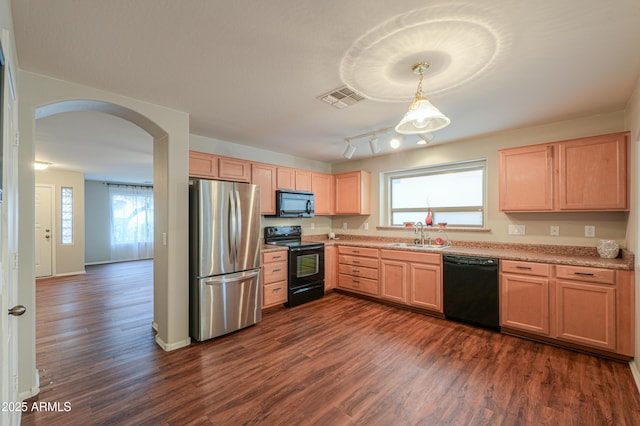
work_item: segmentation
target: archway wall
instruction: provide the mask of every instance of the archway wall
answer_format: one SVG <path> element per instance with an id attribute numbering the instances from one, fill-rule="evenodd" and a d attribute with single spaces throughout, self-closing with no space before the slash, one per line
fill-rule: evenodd
<path id="1" fill-rule="evenodd" d="M 22 303 L 33 308 L 20 323 L 19 338 L 19 349 L 21 356 L 19 390 L 24 393 L 37 388 L 38 381 L 35 360 L 35 334 L 34 213 L 35 174 L 32 166 L 35 152 L 35 123 L 36 113 L 45 115 L 82 107 L 102 111 L 125 118 L 144 129 L 154 137 L 154 202 L 157 213 L 155 227 L 156 240 L 154 270 L 154 322 L 157 329 L 156 342 L 166 350 L 175 349 L 189 344 L 188 323 L 188 162 L 189 136 L 189 117 L 186 113 L 93 88 L 20 70 L 18 81 L 20 95 L 19 110 L 20 143 L 19 148 L 19 208 L 20 214 L 19 233 L 20 237 L 19 258 L 19 298 Z"/>

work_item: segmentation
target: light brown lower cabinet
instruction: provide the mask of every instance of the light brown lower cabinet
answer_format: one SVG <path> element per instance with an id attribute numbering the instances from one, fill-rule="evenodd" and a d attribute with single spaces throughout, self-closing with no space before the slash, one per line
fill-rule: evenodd
<path id="1" fill-rule="evenodd" d="M 414 306 L 442 313 L 442 275 L 441 255 L 434 253 L 419 253 L 411 251 L 389 250 L 380 250 L 380 297 L 395 302 Z"/>
<path id="2" fill-rule="evenodd" d="M 546 336 L 550 335 L 550 277 L 550 268 L 548 264 L 502 260 L 500 264 L 501 271 L 500 288 L 501 314 L 500 312 L 501 325 Z"/>
<path id="3" fill-rule="evenodd" d="M 338 251 L 338 280 L 337 287 L 347 290 L 374 296 L 378 296 L 379 292 L 378 267 L 378 249 L 343 246 L 339 246 Z"/>
<path id="4" fill-rule="evenodd" d="M 325 247 L 325 254 L 324 258 L 325 266 L 325 275 L 324 279 L 325 285 L 325 292 L 332 289 L 336 287 L 337 281 L 337 246 L 327 245 Z"/>
<path id="5" fill-rule="evenodd" d="M 634 286 L 633 271 L 562 265 L 549 265 L 540 263 L 508 261 L 502 260 L 501 265 L 500 291 L 501 303 L 501 326 L 512 332 L 518 330 L 547 337 L 557 342 L 604 351 L 631 357 L 634 353 Z"/>
<path id="6" fill-rule="evenodd" d="M 287 251 L 278 251 L 274 252 L 267 252 L 262 254 L 263 258 L 262 271 L 263 295 L 262 308 L 267 308 L 286 303 L 288 300 L 288 268 Z"/>

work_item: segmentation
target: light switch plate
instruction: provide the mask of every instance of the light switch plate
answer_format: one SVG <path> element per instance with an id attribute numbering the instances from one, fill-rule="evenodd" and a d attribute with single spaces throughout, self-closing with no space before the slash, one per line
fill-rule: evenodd
<path id="1" fill-rule="evenodd" d="M 550 235 L 553 236 L 559 236 L 560 234 L 559 226 L 551 226 L 550 229 Z"/>
<path id="2" fill-rule="evenodd" d="M 509 224 L 508 227 L 508 233 L 511 235 L 525 235 L 525 225 L 517 225 Z"/>

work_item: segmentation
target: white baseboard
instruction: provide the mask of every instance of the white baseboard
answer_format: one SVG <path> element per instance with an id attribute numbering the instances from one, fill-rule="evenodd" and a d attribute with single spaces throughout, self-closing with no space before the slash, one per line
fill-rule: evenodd
<path id="1" fill-rule="evenodd" d="M 635 360 L 629 362 L 629 365 L 637 388 L 640 393 L 640 371 L 635 361 Z"/>
<path id="2" fill-rule="evenodd" d="M 182 341 L 169 344 L 165 342 L 157 335 L 156 334 L 155 340 L 158 345 L 165 351 L 171 351 L 185 347 L 190 345 L 191 341 L 190 337 Z"/>
<path id="3" fill-rule="evenodd" d="M 58 277 L 69 276 L 86 274 L 86 272 L 85 270 L 81 270 L 83 271 L 64 273 L 60 274 L 56 274 L 53 276 Z"/>
<path id="4" fill-rule="evenodd" d="M 29 389 L 25 391 L 19 392 L 18 396 L 19 400 L 23 401 L 29 398 L 36 396 L 39 392 L 40 391 L 39 384 L 40 380 L 39 379 L 39 372 L 36 368 L 35 372 L 34 381 L 34 385 Z"/>
<path id="5" fill-rule="evenodd" d="M 151 325 L 153 330 L 157 333 L 158 331 L 158 326 L 157 322 L 154 321 L 153 320 Z"/>

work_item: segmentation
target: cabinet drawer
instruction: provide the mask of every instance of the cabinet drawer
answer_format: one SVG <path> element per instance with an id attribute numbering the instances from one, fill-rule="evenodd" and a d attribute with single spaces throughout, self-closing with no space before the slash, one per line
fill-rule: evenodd
<path id="1" fill-rule="evenodd" d="M 360 256 L 373 257 L 378 258 L 378 249 L 368 248 L 357 247 L 343 246 L 339 246 L 339 254 L 353 255 Z"/>
<path id="2" fill-rule="evenodd" d="M 281 303 L 286 303 L 288 299 L 287 290 L 287 281 L 282 281 L 276 283 L 264 285 L 263 288 L 263 306 L 268 306 Z"/>
<path id="3" fill-rule="evenodd" d="M 352 275 L 339 274 L 339 287 L 360 292 L 374 295 L 378 295 L 378 281 L 376 280 L 351 276 Z"/>
<path id="4" fill-rule="evenodd" d="M 346 264 L 339 264 L 339 273 L 341 274 L 350 275 L 358 277 L 362 277 L 372 279 L 378 279 L 378 269 Z"/>
<path id="5" fill-rule="evenodd" d="M 421 263 L 426 263 L 440 265 L 441 263 L 441 255 L 437 253 L 421 253 L 412 251 L 394 250 L 380 250 L 380 256 L 381 258 L 412 262 Z"/>
<path id="6" fill-rule="evenodd" d="M 277 251 L 273 252 L 269 252 L 263 253 L 263 263 L 267 263 L 286 260 L 288 255 L 288 251 Z"/>
<path id="7" fill-rule="evenodd" d="M 372 268 L 378 268 L 378 259 L 360 257 L 356 256 L 340 255 L 339 258 L 339 263 L 342 264 Z"/>
<path id="8" fill-rule="evenodd" d="M 269 284 L 281 281 L 287 281 L 288 278 L 287 263 L 286 261 L 279 262 L 267 263 L 263 265 L 263 284 Z"/>
<path id="9" fill-rule="evenodd" d="M 500 263 L 502 273 L 509 273 L 529 275 L 542 276 L 549 277 L 550 269 L 550 265 L 546 264 L 530 262 L 516 261 L 502 260 Z"/>
<path id="10" fill-rule="evenodd" d="M 601 268 L 583 267 L 574 266 L 556 265 L 556 277 L 559 278 L 580 281 L 601 283 L 610 284 L 615 284 L 615 270 Z"/>

